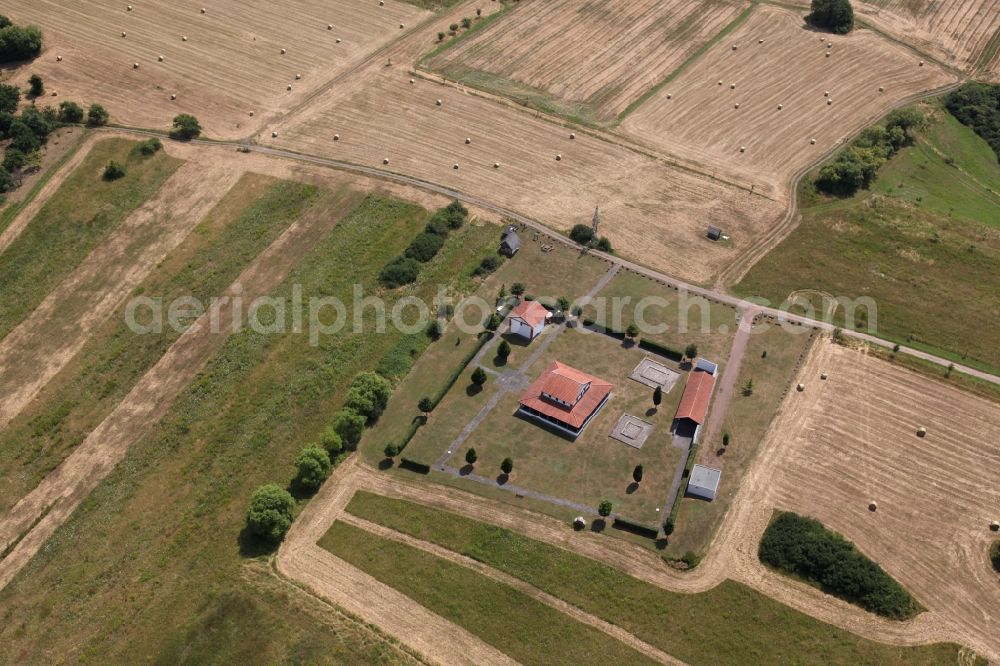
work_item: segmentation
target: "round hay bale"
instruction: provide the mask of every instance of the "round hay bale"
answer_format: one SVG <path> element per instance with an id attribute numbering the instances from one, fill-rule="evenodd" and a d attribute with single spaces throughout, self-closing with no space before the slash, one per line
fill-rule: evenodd
<path id="1" fill-rule="evenodd" d="M 723 85 L 723 81 L 721 80 L 719 80 L 718 83 L 719 86 L 722 86 Z"/>
<path id="2" fill-rule="evenodd" d="M 824 97 L 829 97 L 830 94 L 829 91 L 824 91 Z"/>
<path id="3" fill-rule="evenodd" d="M 884 92 L 885 90 L 884 86 L 880 86 L 878 89 L 879 92 Z"/>
<path id="4" fill-rule="evenodd" d="M 171 93 L 170 98 L 172 101 L 176 100 L 177 95 L 176 94 L 172 94 Z"/>
<path id="5" fill-rule="evenodd" d="M 51 96 L 55 97 L 58 94 L 57 91 L 53 90 L 52 92 L 51 90 Z"/>
<path id="6" fill-rule="evenodd" d="M 405 27 L 403 23 L 400 23 L 399 25 L 399 29 L 404 29 L 404 27 Z"/>
<path id="7" fill-rule="evenodd" d="M 740 107 L 740 103 L 737 103 L 734 105 L 735 109 L 739 109 Z"/>
<path id="8" fill-rule="evenodd" d="M 805 386 L 803 383 L 799 383 L 796 388 L 798 392 L 802 392 L 805 390 Z"/>
<path id="9" fill-rule="evenodd" d="M 164 56 L 163 55 L 159 55 L 158 57 L 158 61 L 161 62 L 165 61 L 164 60 Z"/>
<path id="10" fill-rule="evenodd" d="M 186 42 L 187 40 L 188 42 L 188 37 L 186 36 L 182 36 L 182 41 Z"/>
<path id="11" fill-rule="evenodd" d="M 826 373 L 821 373 L 820 377 L 822 381 L 823 380 L 827 380 L 828 378 L 828 374 Z"/>
<path id="12" fill-rule="evenodd" d="M 741 153 L 745 153 L 746 149 L 744 146 L 742 146 L 739 148 L 739 152 Z"/>
<path id="13" fill-rule="evenodd" d="M 667 93 L 666 97 L 668 98 L 666 99 L 672 99 L 672 93 Z"/>
<path id="14" fill-rule="evenodd" d="M 379 2 L 379 6 L 384 6 L 384 0 L 380 0 Z"/>
<path id="15" fill-rule="evenodd" d="M 409 83 L 411 84 L 415 84 L 415 80 L 411 78 L 410 80 L 409 78 Z"/>
<path id="16" fill-rule="evenodd" d="M 738 48 L 739 47 L 735 44 L 734 43 L 731 47 L 732 52 L 733 51 L 736 51 Z"/>
<path id="17" fill-rule="evenodd" d="M 383 165 L 387 165 L 389 164 L 389 160 L 388 158 L 384 158 L 383 161 Z"/>
<path id="18" fill-rule="evenodd" d="M 917 436 L 922 438 L 926 436 L 927 432 L 926 428 L 921 426 L 917 430 Z"/>
<path id="19" fill-rule="evenodd" d="M 831 52 L 829 51 L 827 51 L 825 55 L 825 57 L 829 58 L 831 56 Z"/>
<path id="20" fill-rule="evenodd" d="M 827 42 L 827 45 L 826 45 L 828 49 L 832 48 L 832 42 Z"/>
<path id="21" fill-rule="evenodd" d="M 878 505 L 876 501 L 871 501 L 868 507 L 870 512 L 876 512 L 878 507 Z"/>
<path id="22" fill-rule="evenodd" d="M 809 140 L 811 145 L 815 145 L 816 144 L 816 140 L 814 138 Z"/>
<path id="23" fill-rule="evenodd" d="M 127 36 L 127 33 L 124 31 L 121 32 L 121 37 L 124 38 L 128 37 Z"/>
<path id="24" fill-rule="evenodd" d="M 827 105 L 832 105 L 833 101 L 832 99 L 827 99 Z"/>
<path id="25" fill-rule="evenodd" d="M 133 69 L 138 69 L 139 67 L 139 63 L 133 63 Z"/>
<path id="26" fill-rule="evenodd" d="M 301 74 L 297 74 L 299 73 L 295 74 L 295 80 L 300 80 L 301 78 Z"/>
<path id="27" fill-rule="evenodd" d="M 779 104 L 777 108 L 779 109 L 777 110 L 781 110 L 783 109 L 783 105 L 781 104 Z"/>
<path id="28" fill-rule="evenodd" d="M 340 138 L 339 134 L 334 134 L 333 138 L 335 142 L 340 140 Z"/>
<path id="29" fill-rule="evenodd" d="M 249 116 L 252 117 L 254 116 L 254 111 L 249 111 Z"/>
<path id="30" fill-rule="evenodd" d="M 437 99 L 436 101 L 436 105 L 438 106 L 442 106 L 443 105 L 443 101 L 441 99 Z"/>
<path id="31" fill-rule="evenodd" d="M 495 170 L 500 168 L 500 164 L 499 162 L 495 162 L 493 166 Z"/>
<path id="32" fill-rule="evenodd" d="M 1000 521 L 995 520 L 991 523 L 990 527 L 991 531 L 995 532 L 1000 531 Z"/>
<path id="33" fill-rule="evenodd" d="M 133 11 L 133 7 L 132 5 L 128 5 L 126 10 L 130 12 Z"/>
<path id="34" fill-rule="evenodd" d="M 330 31 L 333 29 L 333 25 L 332 24 L 328 24 L 327 26 L 327 30 Z"/>
<path id="35" fill-rule="evenodd" d="M 575 133 L 570 133 L 569 137 L 571 140 L 575 140 L 576 136 Z"/>
<path id="36" fill-rule="evenodd" d="M 555 157 L 556 161 L 560 161 L 562 160 L 562 156 L 561 154 L 557 154 Z"/>
<path id="37" fill-rule="evenodd" d="M 918 66 L 922 66 L 921 67 L 924 65 L 924 61 L 920 60 L 922 61 L 919 61 Z"/>
<path id="38" fill-rule="evenodd" d="M 335 43 L 340 44 L 342 40 L 340 39 L 342 38 L 337 38 L 335 41 Z"/>
<path id="39" fill-rule="evenodd" d="M 470 145 L 472 141 L 471 138 L 467 138 L 469 137 L 465 138 L 465 143 L 466 145 Z"/>
<path id="40" fill-rule="evenodd" d="M 61 55 L 57 55 L 56 57 L 56 61 L 59 62 L 63 61 L 62 60 L 62 56 Z"/>
<path id="41" fill-rule="evenodd" d="M 206 12 L 206 8 L 201 8 L 200 11 L 201 14 L 205 14 Z"/>
<path id="42" fill-rule="evenodd" d="M 292 89 L 292 84 L 291 86 L 290 84 L 286 86 L 286 90 L 289 91 L 293 90 Z"/>
<path id="43" fill-rule="evenodd" d="M 280 51 L 280 52 L 282 55 L 286 54 L 286 49 L 284 48 L 283 47 Z"/>
<path id="44" fill-rule="evenodd" d="M 459 169 L 459 165 L 460 164 L 456 163 L 452 165 L 454 170 L 458 170 Z"/>
<path id="45" fill-rule="evenodd" d="M 758 44 L 762 44 L 764 43 L 764 39 L 762 38 L 758 40 Z"/>
<path id="46" fill-rule="evenodd" d="M 731 83 L 730 85 L 730 89 L 734 89 L 736 88 L 736 84 L 735 83 Z"/>
<path id="47" fill-rule="evenodd" d="M 272 138 L 276 138 L 278 135 L 279 134 L 275 131 L 271 131 L 273 132 L 271 134 Z"/>

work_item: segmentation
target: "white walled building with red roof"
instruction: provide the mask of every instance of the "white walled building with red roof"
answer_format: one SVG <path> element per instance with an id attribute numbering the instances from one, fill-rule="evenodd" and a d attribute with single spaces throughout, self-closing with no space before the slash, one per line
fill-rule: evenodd
<path id="1" fill-rule="evenodd" d="M 519 413 L 544 423 L 574 438 L 580 434 L 608 400 L 613 388 L 612 384 L 555 361 L 540 376 L 521 397 Z"/>

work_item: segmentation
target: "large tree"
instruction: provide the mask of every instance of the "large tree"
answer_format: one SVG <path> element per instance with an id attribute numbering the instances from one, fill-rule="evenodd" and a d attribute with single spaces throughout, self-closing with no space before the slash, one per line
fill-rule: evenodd
<path id="1" fill-rule="evenodd" d="M 854 12 L 849 0 L 812 0 L 811 7 L 811 12 L 808 18 L 809 22 L 819 27 L 827 29 L 838 34 L 847 34 L 854 28 Z"/>
<path id="2" fill-rule="evenodd" d="M 276 542 L 281 540 L 291 525 L 294 501 L 288 491 L 273 483 L 259 487 L 254 493 L 251 499 L 247 516 L 248 526 L 251 532 L 260 537 L 269 541 Z"/>

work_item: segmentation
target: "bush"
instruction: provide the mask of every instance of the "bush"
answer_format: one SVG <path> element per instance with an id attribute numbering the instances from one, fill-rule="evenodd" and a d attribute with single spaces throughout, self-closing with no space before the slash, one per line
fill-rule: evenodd
<path id="1" fill-rule="evenodd" d="M 429 465 L 409 458 L 404 457 L 400 459 L 399 468 L 406 469 L 422 474 L 429 474 L 431 470 Z"/>
<path id="2" fill-rule="evenodd" d="M 383 412 L 388 402 L 392 389 L 391 382 L 374 372 L 364 372 L 357 375 L 353 380 L 345 401 L 345 407 L 365 417 L 369 420 L 374 420 Z"/>
<path id="3" fill-rule="evenodd" d="M 643 464 L 637 464 L 633 471 L 633 479 L 636 483 L 640 483 L 642 480 L 644 472 Z"/>
<path id="4" fill-rule="evenodd" d="M 607 499 L 602 499 L 599 504 L 598 508 L 598 512 L 600 516 L 605 517 L 609 517 L 613 510 L 613 505 L 611 501 Z"/>
<path id="5" fill-rule="evenodd" d="M 459 200 L 454 200 L 443 209 L 446 217 L 449 228 L 456 229 L 461 228 L 468 218 L 468 210 Z"/>
<path id="6" fill-rule="evenodd" d="M 478 455 L 474 447 L 467 450 L 465 457 L 465 462 L 470 465 L 475 464 L 478 458 Z"/>
<path id="7" fill-rule="evenodd" d="M 418 408 L 422 413 L 427 414 L 433 411 L 436 405 L 433 400 L 429 397 L 425 396 L 420 399 L 418 403 Z"/>
<path id="8" fill-rule="evenodd" d="M 399 447 L 393 443 L 389 443 L 385 446 L 383 451 L 385 458 L 390 459 L 394 459 L 399 453 Z"/>
<path id="9" fill-rule="evenodd" d="M 392 289 L 415 282 L 419 273 L 419 262 L 412 258 L 401 256 L 391 262 L 384 267 L 380 273 L 379 278 L 380 282 L 386 287 Z"/>
<path id="10" fill-rule="evenodd" d="M 308 490 L 317 490 L 329 475 L 332 467 L 329 455 L 325 449 L 315 444 L 308 444 L 300 453 L 295 462 L 297 472 L 296 481 L 301 488 Z"/>
<path id="11" fill-rule="evenodd" d="M 29 95 L 32 97 L 38 97 L 43 95 L 45 91 L 44 88 L 44 84 L 42 78 L 36 74 L 32 74 L 29 78 Z"/>
<path id="12" fill-rule="evenodd" d="M 617 517 L 613 521 L 612 526 L 617 529 L 649 539 L 656 539 L 658 536 L 658 531 L 656 527 L 651 526 Z"/>
<path id="13" fill-rule="evenodd" d="M 92 127 L 98 127 L 106 125 L 109 121 L 109 115 L 106 109 L 101 104 L 92 104 L 88 110 L 87 119 L 87 124 Z"/>
<path id="14" fill-rule="evenodd" d="M 198 120 L 193 116 L 189 114 L 179 114 L 173 120 L 170 136 L 175 139 L 184 141 L 188 141 L 197 138 L 200 134 L 202 129 Z"/>
<path id="15" fill-rule="evenodd" d="M 484 325 L 487 330 L 492 332 L 497 330 L 502 323 L 502 319 L 498 313 L 494 312 L 489 317 L 486 321 Z"/>
<path id="16" fill-rule="evenodd" d="M 0 64 L 29 59 L 37 57 L 41 51 L 43 40 L 42 31 L 34 26 L 28 26 L 22 27 L 9 24 L 0 29 Z"/>
<path id="17" fill-rule="evenodd" d="M 321 436 L 320 443 L 332 460 L 343 451 L 343 439 L 332 426 L 328 426 L 323 432 Z"/>
<path id="18" fill-rule="evenodd" d="M 508 457 L 501 462 L 501 470 L 503 473 L 508 475 L 512 473 L 514 462 L 512 458 Z"/>
<path id="19" fill-rule="evenodd" d="M 569 236 L 572 240 L 582 245 L 588 245 L 594 238 L 594 234 L 593 230 L 590 226 L 583 224 L 577 224 L 571 229 Z"/>
<path id="20" fill-rule="evenodd" d="M 21 114 L 20 119 L 34 134 L 43 144 L 46 141 L 48 136 L 56 127 L 58 123 L 57 113 L 54 109 L 48 108 L 39 109 L 35 107 L 30 107 L 23 110 Z"/>
<path id="21" fill-rule="evenodd" d="M 367 421 L 366 418 L 350 409 L 345 408 L 335 413 L 331 421 L 331 426 L 340 437 L 344 445 L 353 449 L 361 439 Z"/>
<path id="22" fill-rule="evenodd" d="M 692 343 L 688 345 L 685 349 L 685 356 L 690 359 L 694 359 L 697 358 L 699 351 L 698 346 Z"/>
<path id="23" fill-rule="evenodd" d="M 449 232 L 448 220 L 443 211 L 438 211 L 430 218 L 425 227 L 425 233 L 435 234 L 446 237 Z"/>
<path id="24" fill-rule="evenodd" d="M 607 237 L 601 237 L 594 243 L 594 247 L 598 250 L 602 252 L 609 253 L 613 253 L 613 249 L 612 245 L 610 241 Z"/>
<path id="25" fill-rule="evenodd" d="M 8 131 L 8 135 L 11 140 L 10 147 L 26 154 L 31 153 L 41 148 L 42 142 L 25 122 L 20 118 L 15 118 L 11 123 Z"/>
<path id="26" fill-rule="evenodd" d="M 810 582 L 826 592 L 880 615 L 895 619 L 907 619 L 921 610 L 909 593 L 880 567 L 858 551 L 853 544 L 834 532 L 825 529 L 820 522 L 789 512 L 778 513 L 765 532 L 759 545 L 759 558 L 765 564 Z"/>
<path id="27" fill-rule="evenodd" d="M 502 340 L 499 344 L 497 350 L 497 357 L 501 359 L 506 360 L 509 356 L 511 352 L 511 345 L 506 340 Z"/>
<path id="28" fill-rule="evenodd" d="M 65 101 L 59 104 L 58 118 L 61 123 L 71 123 L 75 124 L 83 122 L 84 117 L 84 111 L 82 107 L 75 103 L 70 101 Z"/>
<path id="29" fill-rule="evenodd" d="M 136 147 L 136 151 L 143 156 L 150 156 L 162 149 L 162 143 L 158 138 L 154 137 L 139 143 Z"/>
<path id="30" fill-rule="evenodd" d="M 674 532 L 675 528 L 675 523 L 673 517 L 669 517 L 664 521 L 663 527 L 664 533 L 668 536 Z"/>
<path id="31" fill-rule="evenodd" d="M 259 487 L 253 494 L 248 508 L 247 519 L 248 527 L 252 533 L 268 541 L 277 542 L 282 539 L 292 523 L 292 511 L 294 507 L 294 500 L 286 490 L 273 483 Z"/>
<path id="32" fill-rule="evenodd" d="M 807 20 L 814 25 L 831 31 L 837 34 L 847 34 L 854 28 L 854 16 L 853 9 L 849 0 L 812 0 L 810 13 Z"/>
<path id="33" fill-rule="evenodd" d="M 5 170 L 0 170 L 0 193 L 5 193 L 14 189 L 14 182 L 10 173 Z"/>
<path id="34" fill-rule="evenodd" d="M 14 148 L 9 148 L 5 154 L 2 166 L 4 171 L 11 172 L 21 168 L 27 163 L 28 157 L 21 151 Z"/>
<path id="35" fill-rule="evenodd" d="M 443 327 L 440 321 L 436 320 L 431 320 L 428 324 L 426 331 L 427 336 L 432 340 L 436 341 L 443 335 Z"/>
<path id="36" fill-rule="evenodd" d="M 487 375 L 485 371 L 480 367 L 476 367 L 473 371 L 471 375 L 471 380 L 474 385 L 479 386 L 484 385 L 487 380 Z"/>
<path id="37" fill-rule="evenodd" d="M 16 112 L 20 99 L 20 91 L 18 87 L 7 84 L 0 84 L 0 112 L 9 113 L 11 114 Z"/>
<path id="38" fill-rule="evenodd" d="M 967 82 L 945 97 L 945 107 L 960 122 L 970 128 L 991 146 L 1000 161 L 1000 86 L 976 82 Z"/>
<path id="39" fill-rule="evenodd" d="M 473 272 L 473 275 L 478 276 L 485 276 L 490 274 L 497 270 L 501 266 L 502 262 L 498 256 L 491 255 L 484 258 Z"/>
<path id="40" fill-rule="evenodd" d="M 526 289 L 526 285 L 519 282 L 514 282 L 511 288 L 511 294 L 516 296 L 520 296 L 525 293 Z"/>
<path id="41" fill-rule="evenodd" d="M 414 259 L 422 263 L 425 263 L 433 259 L 444 244 L 445 240 L 444 236 L 434 233 L 428 233 L 426 231 L 416 236 L 405 251 L 404 256 L 408 258 Z"/>
<path id="42" fill-rule="evenodd" d="M 125 176 L 126 174 L 125 168 L 119 163 L 112 160 L 106 166 L 103 175 L 104 180 L 111 181 L 119 179 Z"/>

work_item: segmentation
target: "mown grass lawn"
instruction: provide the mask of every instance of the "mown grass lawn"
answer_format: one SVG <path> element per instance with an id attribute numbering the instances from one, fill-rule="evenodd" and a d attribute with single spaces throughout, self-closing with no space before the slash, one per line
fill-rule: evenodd
<path id="1" fill-rule="evenodd" d="M 100 423 L 181 334 L 167 324 L 159 331 L 136 336 L 127 328 L 124 304 L 95 333 L 68 366 L 48 383 L 36 399 L 12 421 L 0 441 L 0 475 L 9 481 L 0 486 L 0 511 L 7 509 L 32 488 Z M 242 178 L 174 252 L 169 255 L 135 291 L 148 298 L 162 298 L 165 305 L 182 296 L 191 296 L 206 304 L 223 292 L 242 270 L 295 220 L 334 215 L 354 207 L 364 195 L 346 188 L 336 191 L 321 191 L 317 187 L 250 174 Z"/>
<path id="2" fill-rule="evenodd" d="M 337 556 L 401 592 L 429 610 L 462 627 L 520 663 L 536 665 L 588 664 L 598 666 L 609 664 L 655 664 L 650 659 L 594 628 L 587 626 L 507 585 L 485 577 L 472 570 L 404 544 L 380 537 L 348 524 L 336 522 L 318 544 Z M 448 636 L 441 636 L 439 640 L 448 641 Z"/>
<path id="3" fill-rule="evenodd" d="M 533 540 L 505 529 L 471 520 L 455 514 L 401 500 L 360 492 L 348 504 L 349 513 L 465 555 L 511 575 L 622 628 L 663 651 L 693 666 L 741 666 L 751 663 L 767 664 L 930 665 L 960 664 L 958 645 L 941 643 L 917 647 L 897 647 L 875 643 L 809 617 L 736 582 L 727 581 L 708 592 L 692 595 L 669 592 L 631 577 L 617 569 L 548 544 Z M 333 533 L 329 543 L 338 539 Z"/>
<path id="4" fill-rule="evenodd" d="M 355 663 L 380 662 L 380 645 L 348 644 L 321 624 L 295 613 L 294 594 L 274 602 L 254 596 L 256 603 L 244 603 L 239 597 L 254 593 L 245 586 L 241 536 L 250 492 L 263 482 L 289 483 L 294 473 L 292 462 L 303 445 L 316 439 L 340 404 L 355 373 L 376 367 L 403 335 L 390 326 L 385 335 L 373 335 L 373 308 L 366 309 L 363 332 L 322 336 L 319 345 L 309 345 L 308 336 L 292 333 L 269 335 L 246 330 L 229 337 L 192 385 L 185 390 L 147 436 L 135 443 L 121 462 L 10 585 L 0 593 L 0 661 L 16 662 L 31 654 L 40 662 L 60 658 L 82 661 L 183 663 L 192 651 L 205 655 L 205 634 L 214 636 L 211 654 L 217 663 L 238 663 L 250 641 L 255 661 L 271 663 L 294 661 L 300 645 L 307 641 L 311 654 L 329 655 L 317 661 Z M 272 295 L 288 300 L 294 283 L 302 286 L 304 296 L 337 296 L 350 304 L 355 283 L 370 293 L 378 290 L 376 275 L 423 227 L 430 213 L 420 207 L 371 194 L 314 246 Z M 445 252 L 426 267 L 426 278 L 406 289 L 386 294 L 389 306 L 406 293 L 429 298 L 437 292 L 437 275 L 458 283 L 468 277 L 479 255 L 471 246 L 464 252 Z M 213 631 L 218 616 L 240 631 Z M 463 245 L 466 235 L 453 232 L 448 244 Z M 289 632 L 273 630 L 288 625 Z"/>
<path id="5" fill-rule="evenodd" d="M 152 197 L 183 162 L 160 151 L 149 158 L 132 153 L 136 142 L 123 139 L 107 139 L 94 144 L 87 156 L 43 206 L 22 232 L 0 256 L 0 340 L 4 337 L 40 303 L 48 293 L 76 268 L 91 251 L 135 210 Z M 111 159 L 125 165 L 127 173 L 122 179 L 105 181 L 101 175 L 104 167 Z"/>
<path id="6" fill-rule="evenodd" d="M 861 325 L 874 320 L 879 337 L 935 353 L 963 364 L 994 372 L 1000 370 L 1000 333 L 992 323 L 1000 307 L 1000 194 L 1000 167 L 987 159 L 988 145 L 938 107 L 928 107 L 929 125 L 919 133 L 915 145 L 899 152 L 882 169 L 872 191 L 863 191 L 851 199 L 833 200 L 819 198 L 805 187 L 801 226 L 756 265 L 734 289 L 742 296 L 761 296 L 778 305 L 797 290 L 813 290 L 810 299 L 820 313 L 823 309 L 817 290 L 838 297 L 873 299 L 877 306 L 877 322 L 871 313 L 861 317 Z M 838 308 L 837 323 L 843 324 L 843 310 Z"/>

